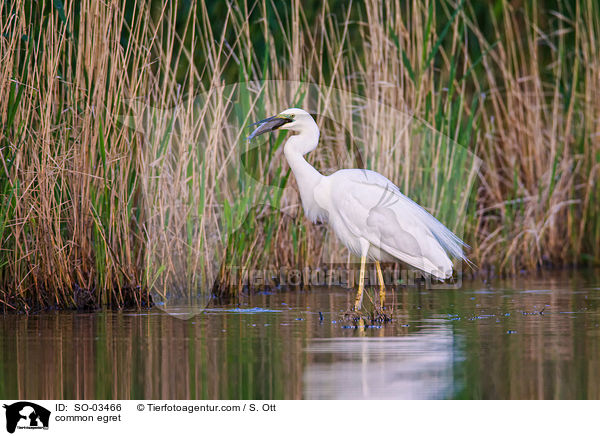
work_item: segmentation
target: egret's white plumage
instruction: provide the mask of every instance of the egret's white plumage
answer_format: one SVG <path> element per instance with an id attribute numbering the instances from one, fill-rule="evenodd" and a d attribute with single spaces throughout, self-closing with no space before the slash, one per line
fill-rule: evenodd
<path id="1" fill-rule="evenodd" d="M 296 179 L 305 213 L 311 221 L 328 221 L 337 237 L 353 252 L 362 257 L 361 279 L 364 273 L 364 258 L 369 257 L 377 261 L 390 261 L 399 260 L 440 279 L 446 279 L 452 276 L 452 262 L 448 254 L 462 260 L 466 260 L 462 249 L 465 243 L 424 209 L 405 195 L 389 180 L 380 174 L 370 170 L 354 169 L 344 169 L 327 176 L 321 174 L 302 157 L 317 147 L 320 133 L 317 125 L 311 115 L 302 109 L 292 108 L 262 122 L 249 138 L 276 129 L 286 129 L 297 133 L 288 139 L 284 147 L 284 153 Z M 359 309 L 362 296 L 361 283 L 356 303 Z"/>

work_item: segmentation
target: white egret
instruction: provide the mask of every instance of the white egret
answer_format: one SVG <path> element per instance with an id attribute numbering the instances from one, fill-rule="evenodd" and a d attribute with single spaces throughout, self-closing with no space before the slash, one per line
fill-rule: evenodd
<path id="1" fill-rule="evenodd" d="M 380 308 L 384 308 L 385 286 L 379 261 L 401 261 L 441 280 L 452 277 L 453 265 L 449 255 L 462 260 L 468 260 L 463 253 L 464 242 L 424 209 L 405 195 L 389 180 L 377 172 L 360 169 L 344 169 L 327 176 L 321 174 L 302 157 L 317 147 L 320 134 L 319 128 L 310 114 L 302 109 L 290 108 L 277 115 L 258 122 L 258 127 L 249 135 L 249 140 L 261 134 L 279 129 L 295 132 L 285 143 L 284 154 L 296 179 L 304 211 L 307 217 L 313 222 L 320 220 L 329 222 L 335 234 L 347 248 L 361 258 L 359 285 L 354 306 L 355 312 L 361 309 L 364 286 L 365 263 L 367 258 L 375 260 L 380 290 Z"/>

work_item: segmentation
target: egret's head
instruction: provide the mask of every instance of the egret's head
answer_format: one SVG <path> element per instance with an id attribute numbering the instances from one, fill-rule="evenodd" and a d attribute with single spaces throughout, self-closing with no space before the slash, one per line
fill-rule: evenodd
<path id="1" fill-rule="evenodd" d="M 248 138 L 250 140 L 259 135 L 276 130 L 289 130 L 297 132 L 301 132 L 305 129 L 316 125 L 315 121 L 309 113 L 301 109 L 295 108 L 290 108 L 277 115 L 273 116 L 252 124 L 253 125 L 259 125 L 251 134 Z"/>

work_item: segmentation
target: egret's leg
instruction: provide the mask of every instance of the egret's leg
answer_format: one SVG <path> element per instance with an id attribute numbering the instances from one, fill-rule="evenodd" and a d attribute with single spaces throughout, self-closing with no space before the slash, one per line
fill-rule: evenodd
<path id="1" fill-rule="evenodd" d="M 380 284 L 380 290 L 379 294 L 380 300 L 380 308 L 384 310 L 385 300 L 385 289 L 384 280 L 382 272 L 379 261 L 376 261 L 376 266 L 379 284 Z"/>
<path id="2" fill-rule="evenodd" d="M 359 280 L 359 285 L 355 301 L 354 310 L 357 311 L 361 310 L 363 294 L 364 286 L 364 281 L 365 267 L 366 257 L 364 254 L 361 258 L 361 266 Z"/>

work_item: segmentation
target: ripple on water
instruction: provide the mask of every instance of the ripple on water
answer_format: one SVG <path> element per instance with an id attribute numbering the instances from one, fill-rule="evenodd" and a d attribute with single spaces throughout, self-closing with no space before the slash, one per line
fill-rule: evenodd
<path id="1" fill-rule="evenodd" d="M 242 313 L 246 314 L 251 313 L 273 313 L 282 312 L 281 310 L 269 309 L 257 307 L 252 308 L 246 308 L 248 309 L 240 308 L 215 308 L 205 309 L 204 312 L 213 313 Z"/>

